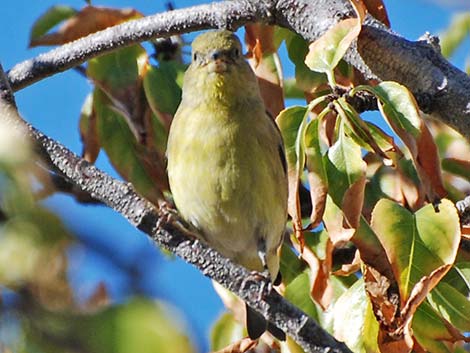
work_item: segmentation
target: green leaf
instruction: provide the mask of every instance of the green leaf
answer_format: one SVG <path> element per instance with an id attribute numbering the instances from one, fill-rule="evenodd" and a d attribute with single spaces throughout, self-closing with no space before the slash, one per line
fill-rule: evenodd
<path id="1" fill-rule="evenodd" d="M 30 37 L 30 42 L 37 39 L 45 34 L 54 27 L 58 24 L 71 17 L 75 15 L 78 12 L 70 6 L 59 5 L 51 7 L 42 15 L 35 21 L 31 30 Z"/>
<path id="2" fill-rule="evenodd" d="M 349 288 L 337 301 L 334 306 L 333 312 L 334 328 L 334 337 L 342 341 L 354 352 L 378 352 L 377 338 L 379 327 L 372 310 L 372 306 L 367 298 L 364 287 L 364 283 L 361 278 Z"/>
<path id="3" fill-rule="evenodd" d="M 328 180 L 323 157 L 321 150 L 320 136 L 319 133 L 320 121 L 317 117 L 309 122 L 305 131 L 305 141 L 306 163 L 308 174 L 308 179 L 312 204 L 312 212 L 310 217 L 312 225 L 312 227 L 316 227 L 321 221 L 324 212 L 328 187 Z"/>
<path id="4" fill-rule="evenodd" d="M 383 199 L 378 202 L 373 211 L 371 225 L 385 249 L 399 287 L 402 303 L 407 300 L 414 285 L 424 277 L 429 275 L 432 271 L 445 264 L 452 264 L 455 258 L 460 238 L 460 228 L 458 215 L 454 205 L 449 200 L 443 200 L 439 207 L 439 212 L 435 212 L 432 205 L 428 205 L 422 208 L 414 214 L 396 203 L 387 199 Z"/>
<path id="5" fill-rule="evenodd" d="M 78 316 L 74 319 L 76 329 L 74 333 L 88 352 L 97 353 L 165 353 L 170 352 L 193 353 L 195 350 L 188 338 L 182 331 L 181 322 L 175 321 L 175 313 L 170 311 L 169 307 L 160 302 L 141 299 L 133 299 L 127 303 L 109 308 L 90 317 Z"/>
<path id="6" fill-rule="evenodd" d="M 328 151 L 325 161 L 326 170 L 328 175 L 328 181 L 334 181 L 329 183 L 329 194 L 337 205 L 341 207 L 344 195 L 351 185 L 365 176 L 365 172 L 366 164 L 362 158 L 360 146 L 354 142 L 351 138 L 340 132 L 340 137 Z"/>
<path id="7" fill-rule="evenodd" d="M 417 309 L 413 317 L 412 326 L 414 337 L 418 342 L 427 352 L 436 353 L 446 353 L 455 352 L 450 350 L 446 344 L 446 341 L 452 341 L 452 336 L 449 331 L 447 326 L 439 315 L 431 307 L 428 302 L 423 302 Z"/>
<path id="8" fill-rule="evenodd" d="M 284 297 L 289 301 L 298 307 L 306 313 L 317 321 L 321 320 L 319 316 L 321 312 L 311 298 L 310 293 L 310 278 L 309 274 L 311 270 L 307 269 L 294 279 L 287 285 L 284 293 Z"/>
<path id="9" fill-rule="evenodd" d="M 132 183 L 138 192 L 154 202 L 158 201 L 160 194 L 156 185 L 159 180 L 154 179 L 156 174 L 151 171 L 159 172 L 158 165 L 144 164 L 148 157 L 146 157 L 147 152 L 142 145 L 137 142 L 126 121 L 122 116 L 110 107 L 107 98 L 101 90 L 95 88 L 94 97 L 94 107 L 97 118 L 97 124 L 99 139 L 113 166 L 124 179 Z M 162 171 L 165 171 L 162 165 Z"/>
<path id="10" fill-rule="evenodd" d="M 283 284 L 288 285 L 305 270 L 305 262 L 301 261 L 298 255 L 287 245 L 284 242 L 282 245 L 280 263 L 280 269 L 282 276 L 282 280 Z"/>
<path id="11" fill-rule="evenodd" d="M 309 69 L 305 62 L 306 55 L 308 54 L 308 43 L 299 35 L 295 34 L 286 44 L 289 58 L 295 64 L 295 82 L 297 87 L 304 92 L 310 92 L 315 91 L 316 88 L 327 82 L 327 78 L 325 74 L 313 71 Z M 300 98 L 304 98 L 303 94 Z"/>
<path id="12" fill-rule="evenodd" d="M 106 88 L 115 92 L 114 96 L 121 96 L 118 92 L 125 93 L 129 86 L 132 86 L 142 79 L 143 74 L 146 67 L 148 58 L 147 53 L 143 47 L 139 45 L 133 45 L 99 57 L 91 59 L 88 63 L 87 72 L 87 76 L 96 81 L 101 82 Z"/>
<path id="13" fill-rule="evenodd" d="M 318 39 L 309 46 L 309 52 L 305 59 L 305 63 L 311 70 L 328 74 L 330 84 L 334 84 L 333 71 L 345 54 L 352 42 L 356 39 L 359 34 L 361 27 L 359 20 L 356 18 L 349 18 L 339 22 L 327 31 Z"/>
<path id="14" fill-rule="evenodd" d="M 227 312 L 222 314 L 216 322 L 213 327 L 210 335 L 211 339 L 211 351 L 218 351 L 226 347 L 235 341 L 240 339 L 245 336 L 245 328 L 239 323 L 235 320 L 231 312 Z"/>
<path id="15" fill-rule="evenodd" d="M 161 62 L 159 67 L 149 66 L 145 76 L 144 77 L 144 88 L 147 99 L 152 110 L 157 115 L 162 112 L 174 115 L 181 100 L 181 88 L 178 82 L 179 77 L 184 74 L 185 66 L 174 61 L 168 62 Z"/>
<path id="16" fill-rule="evenodd" d="M 470 313 L 470 302 L 468 298 L 452 286 L 442 280 L 431 292 L 428 296 L 428 299 L 433 308 L 437 310 L 441 315 L 445 319 L 457 328 L 463 332 L 470 332 L 470 318 L 468 314 Z"/>
<path id="17" fill-rule="evenodd" d="M 404 133 L 411 134 L 414 138 L 418 138 L 420 135 L 421 123 L 421 118 L 417 109 L 417 105 L 414 98 L 407 88 L 395 82 L 385 81 L 374 87 L 370 87 L 370 91 L 376 95 L 379 99 L 379 107 L 391 128 L 403 139 Z"/>
<path id="18" fill-rule="evenodd" d="M 440 43 L 441 51 L 442 55 L 448 58 L 453 54 L 458 47 L 462 44 L 466 37 L 468 37 L 470 32 L 470 13 L 466 12 L 462 13 L 459 13 L 453 16 L 450 26 L 440 35 Z"/>

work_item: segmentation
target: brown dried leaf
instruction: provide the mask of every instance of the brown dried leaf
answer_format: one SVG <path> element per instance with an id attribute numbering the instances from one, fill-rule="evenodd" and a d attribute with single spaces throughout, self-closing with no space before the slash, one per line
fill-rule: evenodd
<path id="1" fill-rule="evenodd" d="M 365 265 L 364 274 L 365 287 L 370 299 L 374 313 L 378 321 L 381 325 L 381 327 L 392 327 L 395 323 L 395 319 L 400 309 L 400 303 L 398 291 L 396 289 L 396 284 L 391 282 L 392 280 L 383 275 L 371 266 Z"/>
<path id="2" fill-rule="evenodd" d="M 257 76 L 261 94 L 267 110 L 272 117 L 276 117 L 280 111 L 284 109 L 284 100 L 282 70 L 274 42 L 274 27 L 261 24 L 257 24 L 250 24 L 245 26 L 246 33 L 245 38 L 248 50 L 247 56 L 249 62 Z"/>
<path id="3" fill-rule="evenodd" d="M 106 284 L 104 282 L 100 282 L 97 286 L 94 292 L 88 299 L 85 304 L 85 308 L 87 312 L 94 312 L 108 305 L 110 300 L 108 294 L 107 287 L 106 289 Z"/>
<path id="4" fill-rule="evenodd" d="M 341 269 L 338 270 L 333 272 L 332 274 L 336 276 L 348 276 L 357 272 L 361 269 L 361 262 L 360 253 L 357 249 L 353 260 L 350 264 L 342 264 Z"/>
<path id="5" fill-rule="evenodd" d="M 364 198 L 366 179 L 365 172 L 364 175 L 350 186 L 344 195 L 342 205 L 342 210 L 345 216 L 343 224 L 344 228 L 351 228 L 356 229 L 358 228 L 361 215 Z"/>
<path id="6" fill-rule="evenodd" d="M 74 16 L 69 19 L 61 26 L 57 32 L 47 34 L 31 41 L 30 46 L 33 47 L 41 45 L 58 45 L 70 42 L 77 39 L 81 38 L 93 33 L 129 20 L 135 18 L 139 18 L 143 16 L 141 13 L 134 9 L 117 9 L 104 7 L 86 6 Z"/>
<path id="7" fill-rule="evenodd" d="M 323 310 L 326 310 L 330 305 L 334 295 L 334 291 L 330 279 L 330 275 L 332 264 L 332 254 L 334 247 L 331 241 L 328 239 L 325 251 L 326 255 L 325 259 L 321 259 L 307 246 L 304 247 L 302 253 L 299 245 L 293 242 L 295 249 L 300 252 L 302 258 L 308 265 L 311 271 L 310 280 L 311 287 L 310 292 L 311 297 L 321 306 Z"/>
<path id="8" fill-rule="evenodd" d="M 388 27 L 390 27 L 390 23 L 386 9 L 382 0 L 361 0 L 364 4 L 368 12 L 369 13 L 375 18 L 380 21 Z"/>

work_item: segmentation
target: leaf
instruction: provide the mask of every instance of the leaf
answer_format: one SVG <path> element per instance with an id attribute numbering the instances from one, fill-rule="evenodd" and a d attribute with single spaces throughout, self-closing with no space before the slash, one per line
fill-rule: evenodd
<path id="1" fill-rule="evenodd" d="M 276 117 L 284 108 L 283 78 L 280 64 L 280 60 L 274 42 L 274 31 L 275 27 L 257 23 L 255 24 L 249 24 L 245 26 L 245 41 L 247 45 L 249 62 L 255 73 L 258 79 L 261 94 L 267 110 L 272 117 Z"/>
<path id="2" fill-rule="evenodd" d="M 87 75 L 107 96 L 110 101 L 109 106 L 125 118 L 136 139 L 140 142 L 144 143 L 148 133 L 146 124 L 144 120 L 144 114 L 146 107 L 146 103 L 142 88 L 143 77 L 147 69 L 148 56 L 145 50 L 139 45 L 124 48 L 109 54 L 90 60 L 87 69 Z"/>
<path id="3" fill-rule="evenodd" d="M 138 192 L 155 204 L 161 199 L 163 190 L 168 190 L 168 185 L 165 168 L 162 157 L 155 152 L 148 150 L 136 140 L 124 118 L 109 106 L 109 102 L 104 94 L 100 90 L 95 89 L 93 101 L 98 122 L 97 124 L 99 139 L 113 166 L 124 179 L 132 183 Z"/>
<path id="4" fill-rule="evenodd" d="M 335 305 L 333 310 L 334 326 L 334 334 L 335 338 L 346 343 L 346 344 L 353 352 L 368 352 L 373 353 L 379 351 L 377 344 L 378 324 L 373 314 L 370 303 L 367 299 L 364 288 L 364 281 L 358 280 L 355 284 L 348 289 L 338 300 Z"/>
<path id="5" fill-rule="evenodd" d="M 81 139 L 83 143 L 82 153 L 82 157 L 86 160 L 91 163 L 95 162 L 98 156 L 99 152 L 101 148 L 98 135 L 97 128 L 97 122 L 96 115 L 93 109 L 93 95 L 89 94 L 86 98 L 81 111 L 79 124 L 80 132 Z"/>
<path id="6" fill-rule="evenodd" d="M 75 15 L 77 11 L 71 7 L 62 5 L 56 5 L 51 7 L 42 15 L 35 21 L 31 30 L 30 35 L 30 47 L 34 46 L 33 43 L 46 33 L 53 28 L 58 24 L 66 20 Z"/>
<path id="7" fill-rule="evenodd" d="M 464 160 L 453 158 L 443 158 L 441 162 L 443 170 L 466 179 L 470 181 L 470 163 L 468 160 Z"/>
<path id="8" fill-rule="evenodd" d="M 426 301 L 423 304 L 419 306 L 413 318 L 412 326 L 414 337 L 419 344 L 428 352 L 435 353 L 445 353 L 456 352 L 450 349 L 449 348 L 448 342 L 456 342 L 462 340 L 462 335 L 450 328 L 443 318 L 438 315 Z"/>
<path id="9" fill-rule="evenodd" d="M 463 332 L 470 332 L 470 319 L 468 314 L 470 311 L 470 302 L 468 298 L 452 286 L 442 280 L 433 290 L 428 297 L 429 302 L 433 308 L 443 316 L 443 318 L 450 322 L 455 327 Z"/>
<path id="10" fill-rule="evenodd" d="M 153 112 L 166 127 L 168 128 L 181 100 L 182 90 L 179 81 L 180 77 L 184 74 L 185 66 L 173 61 L 165 61 L 160 63 L 159 67 L 149 65 L 143 80 L 143 86 L 147 100 Z"/>
<path id="11" fill-rule="evenodd" d="M 444 199 L 439 207 L 439 212 L 435 212 L 432 205 L 427 205 L 414 214 L 390 200 L 382 199 L 377 204 L 372 214 L 371 225 L 384 247 L 391 265 L 400 290 L 400 295 L 402 304 L 406 303 L 414 286 L 424 277 L 428 276 L 435 270 L 443 265 L 452 264 L 455 258 L 460 238 L 459 220 L 456 209 L 450 201 Z"/>
<path id="12" fill-rule="evenodd" d="M 326 73 L 329 78 L 330 85 L 334 83 L 333 71 L 345 54 L 354 40 L 358 37 L 361 29 L 361 19 L 355 18 L 349 18 L 336 23 L 333 27 L 329 28 L 324 34 L 309 46 L 309 52 L 305 59 L 305 63 L 311 70 L 319 72 Z"/>
<path id="13" fill-rule="evenodd" d="M 293 280 L 289 284 L 285 289 L 284 296 L 287 300 L 295 305 L 317 321 L 319 320 L 319 310 L 317 308 L 310 295 L 310 285 L 309 270 L 307 269 Z"/>
<path id="14" fill-rule="evenodd" d="M 308 54 L 308 43 L 299 35 L 295 34 L 290 40 L 286 41 L 286 45 L 288 52 L 289 59 L 295 64 L 295 84 L 302 92 L 313 93 L 323 89 L 328 89 L 327 82 L 327 78 L 325 74 L 313 71 L 309 69 L 305 62 L 306 55 Z M 286 97 L 287 95 L 287 89 L 286 91 Z"/>
<path id="15" fill-rule="evenodd" d="M 442 55 L 449 58 L 462 43 L 469 34 L 470 24 L 470 14 L 467 12 L 455 14 L 452 19 L 450 26 L 440 36 L 440 43 Z"/>
<path id="16" fill-rule="evenodd" d="M 284 110 L 279 114 L 276 120 L 281 132 L 284 141 L 288 171 L 289 196 L 288 199 L 288 213 L 292 218 L 292 222 L 297 239 L 300 239 L 302 227 L 301 218 L 302 218 L 298 193 L 300 178 L 304 168 L 305 162 L 305 155 L 303 139 L 308 111 L 306 107 L 295 106 Z"/>
<path id="17" fill-rule="evenodd" d="M 384 4 L 382 0 L 361 0 L 364 4 L 366 8 L 368 13 L 369 13 L 375 18 L 382 22 L 386 26 L 390 28 L 390 23 L 386 9 Z"/>
<path id="18" fill-rule="evenodd" d="M 211 345 L 211 351 L 218 351 L 241 339 L 245 336 L 244 330 L 244 326 L 235 320 L 232 313 L 226 312 L 221 315 L 216 322 L 212 328 L 210 335 Z"/>
<path id="19" fill-rule="evenodd" d="M 320 121 L 318 118 L 310 121 L 307 126 L 305 132 L 305 142 L 306 164 L 308 172 L 307 176 L 308 180 L 312 205 L 312 212 L 310 216 L 311 226 L 312 229 L 318 226 L 322 219 L 326 204 L 326 199 L 328 188 L 328 180 L 321 151 L 319 130 L 320 126 Z"/>
<path id="20" fill-rule="evenodd" d="M 36 29 L 36 34 L 31 36 L 30 47 L 42 45 L 58 45 L 70 42 L 77 39 L 84 37 L 90 34 L 132 19 L 142 17 L 141 13 L 133 9 L 116 9 L 103 7 L 85 6 L 81 11 L 72 14 L 71 9 L 62 11 L 61 13 L 56 13 L 56 10 L 42 18 L 40 23 L 38 23 L 39 29 Z M 57 32 L 49 33 L 44 33 L 62 20 L 67 19 Z"/>
<path id="21" fill-rule="evenodd" d="M 396 134 L 400 137 L 409 150 L 421 182 L 429 201 L 434 203 L 447 194 L 443 184 L 438 153 L 437 148 L 430 132 L 425 123 L 420 116 L 416 101 L 406 87 L 394 82 L 382 82 L 377 86 L 370 89 L 379 99 L 379 109 Z"/>
<path id="22" fill-rule="evenodd" d="M 325 159 L 325 165 L 329 182 L 329 193 L 327 201 L 324 219 L 325 225 L 334 244 L 350 240 L 355 231 L 358 227 L 364 199 L 365 178 L 366 164 L 362 159 L 360 147 L 350 138 L 340 131 L 340 137 L 328 151 L 327 157 Z"/>

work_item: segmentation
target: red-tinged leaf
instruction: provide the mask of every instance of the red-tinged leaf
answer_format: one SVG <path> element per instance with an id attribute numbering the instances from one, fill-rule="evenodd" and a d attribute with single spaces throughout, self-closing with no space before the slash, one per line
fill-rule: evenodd
<path id="1" fill-rule="evenodd" d="M 386 9 L 384 4 L 382 0 L 361 0 L 364 4 L 366 8 L 368 13 L 369 13 L 375 18 L 380 21 L 385 25 L 390 28 L 390 23 Z"/>
<path id="2" fill-rule="evenodd" d="M 340 21 L 328 30 L 318 39 L 309 45 L 309 52 L 305 59 L 305 63 L 311 70 L 327 74 L 330 84 L 334 84 L 333 71 L 345 54 L 354 40 L 359 36 L 362 20 L 358 18 L 350 18 Z"/>
<path id="3" fill-rule="evenodd" d="M 88 312 L 95 312 L 105 307 L 109 304 L 110 300 L 108 293 L 108 291 L 104 282 L 100 282 L 97 286 L 94 292 L 87 300 L 85 304 L 85 310 Z"/>
<path id="4" fill-rule="evenodd" d="M 428 205 L 413 214 L 401 206 L 387 199 L 382 199 L 377 204 L 372 215 L 371 225 L 383 245 L 393 269 L 394 275 L 399 287 L 402 306 L 407 302 L 414 287 L 422 278 L 428 276 L 435 270 L 444 265 L 453 263 L 456 255 L 460 238 L 460 232 L 459 219 L 454 205 L 449 200 L 444 200 L 439 206 L 439 212 L 435 212 L 432 205 Z"/>
<path id="5" fill-rule="evenodd" d="M 308 174 L 307 176 L 309 185 L 312 207 L 312 212 L 310 216 L 311 226 L 313 228 L 317 227 L 321 222 L 325 208 L 328 188 L 328 181 L 323 158 L 321 151 L 320 138 L 320 134 L 319 130 L 320 126 L 320 119 L 314 119 L 308 123 L 305 133 L 305 141 L 306 163 Z"/>
<path id="6" fill-rule="evenodd" d="M 68 6 L 61 5 L 57 5 L 51 7 L 42 15 L 35 21 L 32 27 L 30 35 L 30 46 L 32 46 L 31 43 L 35 41 L 57 25 L 73 16 L 78 12 L 74 9 Z"/>
<path id="7" fill-rule="evenodd" d="M 279 58 L 276 49 L 274 41 L 274 31 L 275 27 L 258 23 L 256 24 L 250 24 L 245 26 L 245 39 L 248 50 L 247 56 L 252 67 L 258 79 L 261 94 L 267 110 L 275 118 L 284 108 L 284 95 L 282 86 L 283 82 L 282 71 Z"/>
<path id="8" fill-rule="evenodd" d="M 391 127 L 402 140 L 409 150 L 427 197 L 429 201 L 434 203 L 447 194 L 443 184 L 438 153 L 435 143 L 425 123 L 421 117 L 415 99 L 406 87 L 394 82 L 382 82 L 378 86 L 368 89 L 379 97 L 379 108 L 382 113 Z"/>
<path id="9" fill-rule="evenodd" d="M 301 175 L 304 169 L 305 162 L 304 137 L 306 122 L 308 111 L 306 107 L 295 106 L 284 110 L 280 113 L 276 120 L 281 132 L 284 141 L 288 171 L 289 194 L 288 201 L 288 212 L 292 219 L 294 230 L 298 239 L 302 239 L 302 234 L 301 211 L 299 197 L 298 193 L 300 180 Z"/>
<path id="10" fill-rule="evenodd" d="M 89 94 L 87 97 L 82 107 L 79 124 L 80 132 L 81 139 L 83 143 L 82 153 L 82 157 L 86 160 L 91 163 L 95 162 L 98 156 L 99 152 L 101 148 L 98 135 L 97 126 L 97 122 L 96 115 L 93 109 L 93 95 Z"/>
<path id="11" fill-rule="evenodd" d="M 118 9 L 102 7 L 87 6 L 71 17 L 64 16 L 63 19 L 68 18 L 66 22 L 59 28 L 57 32 L 45 34 L 38 36 L 31 36 L 30 46 L 33 47 L 41 45 L 60 45 L 86 36 L 90 34 L 132 19 L 143 17 L 141 13 L 133 9 Z M 42 29 L 36 33 L 45 32 Z"/>

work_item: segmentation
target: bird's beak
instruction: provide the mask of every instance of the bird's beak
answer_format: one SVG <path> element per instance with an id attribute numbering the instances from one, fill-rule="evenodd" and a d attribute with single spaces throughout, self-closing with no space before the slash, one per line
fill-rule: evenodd
<path id="1" fill-rule="evenodd" d="M 223 59 L 219 58 L 215 60 L 210 60 L 208 64 L 208 68 L 209 72 L 222 73 L 227 71 L 227 64 Z"/>

